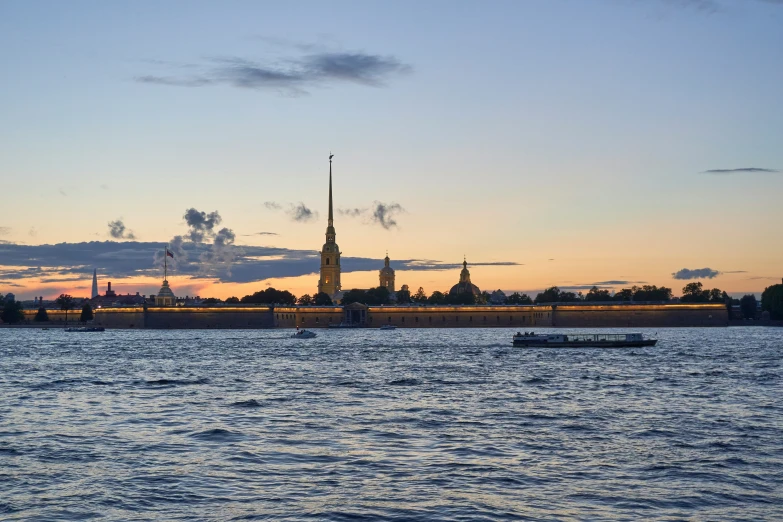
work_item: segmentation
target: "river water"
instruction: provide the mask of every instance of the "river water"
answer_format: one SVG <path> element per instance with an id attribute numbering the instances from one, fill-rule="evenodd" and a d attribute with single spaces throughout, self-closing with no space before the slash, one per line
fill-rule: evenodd
<path id="1" fill-rule="evenodd" d="M 58 330 L 0 330 L 0 520 L 640 520 L 782 520 L 783 512 L 783 328 L 716 328 L 643 331 L 660 339 L 658 347 L 640 349 L 513 349 L 510 329 L 320 330 L 315 340 L 295 340 L 285 331 L 107 331 L 103 333 L 68 333 Z"/>

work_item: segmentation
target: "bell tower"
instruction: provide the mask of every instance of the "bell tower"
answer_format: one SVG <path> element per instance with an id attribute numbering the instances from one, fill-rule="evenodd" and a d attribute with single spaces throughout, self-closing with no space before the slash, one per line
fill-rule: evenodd
<path id="1" fill-rule="evenodd" d="M 341 283 L 340 278 L 341 270 L 340 259 L 341 253 L 336 242 L 336 234 L 333 222 L 332 172 L 332 162 L 333 154 L 329 154 L 329 191 L 328 214 L 328 225 L 326 231 L 326 241 L 322 248 L 321 255 L 320 277 L 318 285 L 318 293 L 323 292 L 331 297 L 341 290 Z"/>

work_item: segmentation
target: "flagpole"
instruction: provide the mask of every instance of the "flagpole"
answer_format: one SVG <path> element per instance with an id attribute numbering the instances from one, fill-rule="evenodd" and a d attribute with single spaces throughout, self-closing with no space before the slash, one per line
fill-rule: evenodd
<path id="1" fill-rule="evenodd" d="M 168 250 L 167 248 L 168 244 L 164 249 L 164 281 L 168 280 L 167 279 L 167 264 Z"/>

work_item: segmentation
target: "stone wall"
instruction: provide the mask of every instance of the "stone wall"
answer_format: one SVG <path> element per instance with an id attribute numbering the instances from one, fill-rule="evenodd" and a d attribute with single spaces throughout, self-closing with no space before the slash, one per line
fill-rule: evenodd
<path id="1" fill-rule="evenodd" d="M 616 327 L 620 328 L 637 327 L 682 327 L 705 326 L 728 326 L 729 314 L 724 304 L 676 304 L 654 305 L 650 304 L 606 305 L 554 305 L 553 327 L 574 328 L 585 328 Z"/>
<path id="2" fill-rule="evenodd" d="M 366 326 L 376 328 L 388 324 L 402 328 L 509 327 L 524 329 L 552 327 L 575 328 L 598 328 L 607 327 L 626 328 L 651 327 L 728 326 L 728 312 L 723 304 L 602 304 L 580 305 L 559 304 L 555 305 L 493 306 L 366 306 Z M 96 309 L 93 325 L 109 328 L 208 328 L 212 329 L 251 328 L 325 328 L 332 324 L 337 325 L 344 321 L 346 311 L 340 306 L 284 307 L 196 307 L 149 308 L 145 311 L 141 308 L 112 308 Z M 34 323 L 35 310 L 25 310 L 25 323 L 56 326 L 65 324 L 65 312 L 60 310 L 48 310 L 49 323 Z M 68 324 L 78 324 L 80 309 L 68 312 Z"/>
<path id="3" fill-rule="evenodd" d="M 430 306 L 396 306 L 368 307 L 367 326 L 378 327 L 389 324 L 402 328 L 436 328 L 491 327 L 517 327 L 521 328 L 546 327 L 551 325 L 552 315 L 552 308 L 548 306 L 444 306 L 432 305 Z"/>

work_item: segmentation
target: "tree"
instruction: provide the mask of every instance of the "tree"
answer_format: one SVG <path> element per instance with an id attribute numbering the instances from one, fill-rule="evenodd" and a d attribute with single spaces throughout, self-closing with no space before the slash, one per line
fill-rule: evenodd
<path id="1" fill-rule="evenodd" d="M 749 294 L 742 297 L 739 304 L 742 315 L 745 319 L 755 319 L 757 307 L 757 301 L 754 294 Z"/>
<path id="2" fill-rule="evenodd" d="M 323 292 L 320 292 L 315 295 L 314 300 L 314 304 L 317 306 L 329 306 L 333 305 L 333 301 L 329 295 Z"/>
<path id="3" fill-rule="evenodd" d="M 770 313 L 770 318 L 774 320 L 783 320 L 783 284 L 777 284 L 766 288 L 762 294 L 761 301 L 762 305 L 762 309 Z"/>
<path id="4" fill-rule="evenodd" d="M 273 304 L 292 305 L 296 304 L 296 297 L 287 290 L 280 291 L 270 287 L 262 291 L 256 292 L 254 294 L 244 296 L 241 300 L 242 303 L 255 304 Z"/>
<path id="5" fill-rule="evenodd" d="M 382 286 L 370 289 L 365 292 L 365 298 L 364 303 L 368 305 L 385 305 L 390 303 L 390 292 L 387 287 Z"/>
<path id="6" fill-rule="evenodd" d="M 221 300 L 217 298 L 207 298 L 203 300 L 202 301 L 202 305 L 211 305 L 218 304 L 222 301 Z"/>
<path id="7" fill-rule="evenodd" d="M 658 287 L 654 285 L 645 285 L 640 288 L 635 286 L 632 288 L 634 301 L 670 301 L 672 297 L 672 292 L 670 288 L 664 287 Z"/>
<path id="8" fill-rule="evenodd" d="M 428 304 L 446 304 L 446 295 L 442 292 L 438 291 L 434 291 L 427 299 Z"/>
<path id="9" fill-rule="evenodd" d="M 45 322 L 49 321 L 49 319 L 48 314 L 46 310 L 43 306 L 38 309 L 38 310 L 34 318 L 34 321 L 39 322 Z"/>
<path id="10" fill-rule="evenodd" d="M 236 304 L 240 303 L 240 299 L 234 296 L 227 298 L 225 301 L 226 304 Z"/>
<path id="11" fill-rule="evenodd" d="M 424 291 L 423 287 L 419 287 L 415 295 L 411 296 L 411 300 L 418 303 L 423 303 L 427 302 L 427 296 Z"/>
<path id="12" fill-rule="evenodd" d="M 627 288 L 616 292 L 612 298 L 612 300 L 617 301 L 624 301 L 628 302 L 633 301 L 634 295 L 633 289 L 628 289 Z"/>
<path id="13" fill-rule="evenodd" d="M 727 296 L 725 292 L 717 288 L 714 288 L 709 291 L 709 302 L 716 302 L 721 303 L 725 302 Z"/>
<path id="14" fill-rule="evenodd" d="M 396 294 L 397 304 L 409 304 L 411 301 L 411 295 L 409 290 L 405 289 L 402 289 L 398 291 L 397 290 Z"/>
<path id="15" fill-rule="evenodd" d="M 24 319 L 23 308 L 22 304 L 14 299 L 10 299 L 6 298 L 2 307 L 2 312 L 0 312 L 0 319 L 7 324 L 14 324 L 22 322 Z"/>
<path id="16" fill-rule="evenodd" d="M 694 283 L 689 283 L 683 287 L 681 301 L 684 302 L 704 302 L 708 300 L 708 295 L 706 298 L 703 290 L 703 286 L 701 282 L 692 282 Z"/>
<path id="17" fill-rule="evenodd" d="M 475 299 L 476 304 L 487 304 L 491 298 L 491 294 L 487 291 L 482 291 L 480 295 L 476 296 Z"/>
<path id="18" fill-rule="evenodd" d="M 54 301 L 60 308 L 60 309 L 65 311 L 65 323 L 67 324 L 68 311 L 73 309 L 75 306 L 74 298 L 67 294 L 62 294 Z"/>
<path id="19" fill-rule="evenodd" d="M 309 294 L 304 294 L 297 300 L 297 304 L 301 306 L 309 306 L 313 304 L 313 297 Z"/>
<path id="20" fill-rule="evenodd" d="M 85 303 L 82 309 L 80 317 L 80 322 L 85 323 L 94 319 L 94 314 L 91 306 L 89 303 Z"/>
<path id="21" fill-rule="evenodd" d="M 584 300 L 592 302 L 601 301 L 611 301 L 612 297 L 608 289 L 600 289 L 596 286 L 593 286 L 584 297 Z"/>
<path id="22" fill-rule="evenodd" d="M 462 292 L 464 293 L 450 294 L 446 295 L 446 303 L 450 304 L 459 305 L 471 305 L 475 304 L 480 297 L 475 296 L 472 292 Z"/>
<path id="23" fill-rule="evenodd" d="M 533 304 L 533 300 L 526 294 L 520 294 L 519 292 L 515 292 L 508 296 L 506 303 L 514 305 L 522 305 Z"/>
<path id="24" fill-rule="evenodd" d="M 554 286 L 549 288 L 538 294 L 535 300 L 536 304 L 557 302 L 560 300 L 560 296 L 561 292 L 557 286 Z"/>

